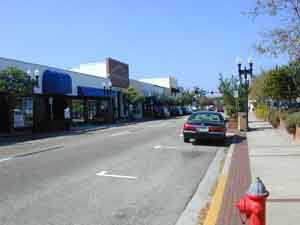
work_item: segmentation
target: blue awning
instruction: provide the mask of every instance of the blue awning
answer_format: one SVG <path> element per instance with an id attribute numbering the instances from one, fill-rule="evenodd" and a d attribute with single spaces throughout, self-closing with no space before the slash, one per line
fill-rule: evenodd
<path id="1" fill-rule="evenodd" d="M 78 94 L 79 96 L 92 97 L 103 97 L 116 96 L 117 94 L 117 92 L 112 90 L 113 91 L 109 91 L 107 88 L 104 92 L 104 89 L 101 89 L 89 87 L 78 86 Z"/>
<path id="2" fill-rule="evenodd" d="M 72 82 L 71 78 L 68 74 L 54 71 L 49 70 L 45 70 L 43 74 L 42 86 L 43 88 L 43 93 L 48 94 L 68 94 L 72 93 Z"/>

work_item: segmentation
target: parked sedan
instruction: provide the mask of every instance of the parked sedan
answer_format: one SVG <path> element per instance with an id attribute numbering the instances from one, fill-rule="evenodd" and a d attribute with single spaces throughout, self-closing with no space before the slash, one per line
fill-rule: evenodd
<path id="1" fill-rule="evenodd" d="M 183 130 L 184 142 L 187 142 L 201 140 L 206 140 L 211 139 L 220 141 L 225 142 L 226 138 L 226 122 L 221 114 L 217 112 L 213 112 L 211 111 L 207 112 L 202 111 L 200 112 L 196 112 L 192 114 L 184 125 Z"/>

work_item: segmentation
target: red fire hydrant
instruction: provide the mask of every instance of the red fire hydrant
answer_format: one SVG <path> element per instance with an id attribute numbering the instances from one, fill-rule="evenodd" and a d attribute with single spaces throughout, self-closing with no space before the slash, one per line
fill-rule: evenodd
<path id="1" fill-rule="evenodd" d="M 258 176 L 252 184 L 251 184 L 249 189 L 245 197 L 241 198 L 237 205 L 236 206 L 239 210 L 241 220 L 244 225 L 246 221 L 242 219 L 242 215 L 241 214 L 245 215 L 247 220 L 249 220 L 249 225 L 264 225 L 266 224 L 266 220 L 265 216 L 266 212 L 266 200 L 270 193 L 266 190 L 265 186 Z"/>

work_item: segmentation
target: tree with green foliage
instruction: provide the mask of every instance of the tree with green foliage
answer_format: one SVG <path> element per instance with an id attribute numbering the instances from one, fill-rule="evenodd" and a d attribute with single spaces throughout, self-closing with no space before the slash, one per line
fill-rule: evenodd
<path id="1" fill-rule="evenodd" d="M 273 17 L 277 17 L 281 24 L 274 28 L 270 29 L 266 29 L 262 34 L 262 40 L 256 44 L 256 48 L 259 53 L 272 55 L 273 56 L 277 56 L 280 54 L 287 53 L 290 57 L 291 60 L 300 60 L 300 0 L 255 0 L 256 3 L 249 13 L 251 14 L 252 18 L 262 15 L 267 15 Z"/>
<path id="2" fill-rule="evenodd" d="M 125 93 L 126 99 L 127 102 L 131 105 L 130 108 L 131 113 L 135 114 L 141 113 L 140 112 L 139 103 L 143 103 L 145 101 L 145 97 L 141 94 L 140 93 L 137 89 L 133 87 L 129 87 L 126 91 Z M 133 116 L 131 114 L 129 115 Z"/>
<path id="3" fill-rule="evenodd" d="M 132 87 L 129 87 L 126 91 L 125 93 L 126 95 L 127 102 L 133 105 L 136 105 L 138 103 L 143 103 L 145 101 L 145 97 L 139 93 L 139 92 L 136 88 Z"/>
<path id="4" fill-rule="evenodd" d="M 176 105 L 184 106 L 185 105 L 191 105 L 193 101 L 193 94 L 190 93 L 186 91 L 187 92 L 184 92 L 180 94 L 175 97 L 175 101 Z"/>
<path id="5" fill-rule="evenodd" d="M 35 82 L 35 81 L 31 79 L 29 75 L 16 67 L 8 67 L 5 69 L 0 71 L 0 92 L 4 93 L 6 98 L 8 114 L 10 118 L 9 117 L 8 125 L 8 129 L 12 129 L 13 119 L 13 115 L 12 111 L 13 111 L 15 107 L 17 102 L 17 98 L 21 96 L 32 95 Z"/>
<path id="6" fill-rule="evenodd" d="M 200 106 L 202 108 L 206 107 L 204 106 L 214 105 L 215 103 L 213 99 L 203 95 L 202 96 L 198 96 L 197 98 L 197 102 Z"/>
<path id="7" fill-rule="evenodd" d="M 5 69 L 0 71 L 0 92 L 8 93 L 9 94 L 14 96 L 27 95 L 32 94 L 35 82 L 28 76 L 26 72 L 15 67 L 9 67 Z"/>
<path id="8" fill-rule="evenodd" d="M 263 71 L 261 75 L 254 77 L 254 78 L 251 83 L 249 95 L 249 98 L 252 100 L 256 100 L 257 103 L 261 103 L 265 101 L 267 97 L 267 96 L 264 90 L 265 81 L 267 77 L 267 75 L 265 71 Z"/>
<path id="9" fill-rule="evenodd" d="M 292 78 L 293 81 L 295 85 L 294 84 L 296 91 L 297 95 L 298 94 L 297 98 L 298 97 L 300 96 L 300 61 L 291 61 L 288 65 L 288 72 Z"/>
<path id="10" fill-rule="evenodd" d="M 221 94 L 222 94 L 224 106 L 226 111 L 230 117 L 236 117 L 237 109 L 237 104 L 236 100 L 234 96 L 234 93 L 237 89 L 238 91 L 237 81 L 234 77 L 228 78 L 224 78 L 222 74 L 220 74 L 219 81 L 219 85 L 218 89 Z"/>
<path id="11" fill-rule="evenodd" d="M 287 66 L 283 66 L 269 71 L 266 73 L 266 77 L 263 90 L 266 96 L 270 97 L 271 99 L 279 101 L 282 100 L 287 100 L 291 101 L 297 98 L 299 95 L 296 90 L 297 90 L 295 84 Z"/>

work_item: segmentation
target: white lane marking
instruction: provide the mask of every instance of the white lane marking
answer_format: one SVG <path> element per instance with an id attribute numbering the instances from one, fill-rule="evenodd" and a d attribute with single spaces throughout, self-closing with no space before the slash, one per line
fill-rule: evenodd
<path id="1" fill-rule="evenodd" d="M 131 176 L 116 175 L 114 174 L 107 174 L 107 171 L 102 171 L 96 174 L 98 176 L 111 177 L 118 178 L 133 179 L 137 179 L 137 177 Z"/>
<path id="2" fill-rule="evenodd" d="M 12 157 L 6 157 L 8 158 L 4 158 L 0 159 L 0 163 L 6 161 L 12 160 L 14 158 Z"/>
<path id="3" fill-rule="evenodd" d="M 149 128 L 157 128 L 164 127 L 168 124 L 164 123 L 159 123 L 161 124 L 146 126 Z"/>
<path id="4" fill-rule="evenodd" d="M 159 145 L 152 147 L 155 149 L 177 149 L 177 147 L 175 146 L 166 146 Z"/>
<path id="5" fill-rule="evenodd" d="M 162 147 L 159 145 L 155 146 L 154 145 L 154 149 L 158 149 Z"/>
<path id="6" fill-rule="evenodd" d="M 55 150 L 63 148 L 63 146 L 51 146 L 53 147 L 49 147 L 44 149 L 40 149 L 35 151 L 19 154 L 11 156 L 4 158 L 0 158 L 0 163 L 5 161 L 14 160 L 21 158 L 27 157 L 33 155 L 34 155 L 45 152 L 53 150 Z"/>
<path id="7" fill-rule="evenodd" d="M 113 137 L 117 136 L 126 135 L 132 133 L 129 131 L 125 131 L 117 133 L 110 135 Z"/>

